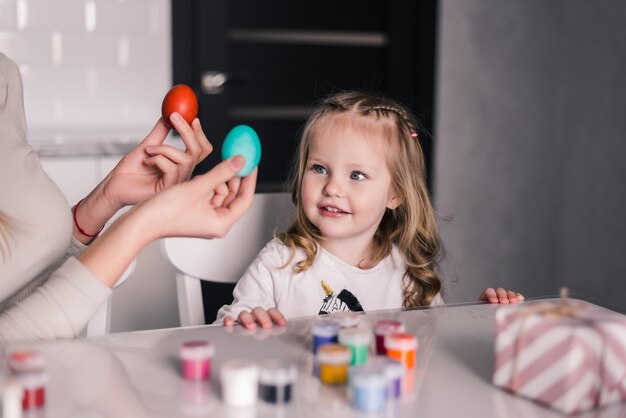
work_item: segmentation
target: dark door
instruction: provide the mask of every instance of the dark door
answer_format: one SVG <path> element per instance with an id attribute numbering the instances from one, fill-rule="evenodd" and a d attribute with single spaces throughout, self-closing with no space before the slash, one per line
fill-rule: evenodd
<path id="1" fill-rule="evenodd" d="M 317 0 L 308 2 L 283 0 L 172 0 L 173 32 L 173 77 L 175 83 L 186 83 L 197 91 L 200 103 L 200 118 L 204 129 L 215 147 L 214 153 L 198 166 L 196 173 L 205 172 L 219 161 L 221 144 L 228 131 L 237 124 L 248 124 L 258 132 L 263 150 L 259 171 L 258 192 L 280 191 L 288 173 L 297 142 L 297 134 L 310 113 L 315 100 L 341 89 L 360 89 L 389 95 L 414 109 L 427 129 L 432 126 L 434 55 L 436 24 L 436 0 Z M 212 321 L 218 307 L 232 300 L 231 287 L 227 285 L 222 296 L 217 288 L 204 296 L 208 321 Z M 428 161 L 432 144 L 428 140 L 424 145 Z"/>

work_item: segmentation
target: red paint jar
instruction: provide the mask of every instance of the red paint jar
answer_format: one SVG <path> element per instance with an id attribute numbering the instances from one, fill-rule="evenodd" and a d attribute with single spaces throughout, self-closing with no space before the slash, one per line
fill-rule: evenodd
<path id="1" fill-rule="evenodd" d="M 386 351 L 384 343 L 385 336 L 391 334 L 404 332 L 405 328 L 404 324 L 399 321 L 395 320 L 390 320 L 387 319 L 383 320 L 379 320 L 376 324 L 374 329 L 375 339 L 375 347 L 377 355 L 385 355 Z"/>
<path id="2" fill-rule="evenodd" d="M 45 405 L 45 399 L 47 380 L 47 374 L 43 371 L 36 371 L 32 372 L 14 374 L 15 379 L 19 381 L 23 388 L 22 407 L 23 410 L 31 410 L 40 408 Z"/>

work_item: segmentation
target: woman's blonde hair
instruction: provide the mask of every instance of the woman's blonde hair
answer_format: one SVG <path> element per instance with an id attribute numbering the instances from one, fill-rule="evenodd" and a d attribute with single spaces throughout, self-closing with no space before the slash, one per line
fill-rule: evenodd
<path id="1" fill-rule="evenodd" d="M 430 305 L 433 299 L 441 291 L 441 282 L 437 272 L 439 262 L 443 249 L 426 183 L 425 158 L 419 142 L 418 124 L 412 114 L 398 103 L 390 99 L 359 92 L 343 92 L 323 100 L 304 126 L 298 151 L 289 186 L 296 210 L 294 222 L 287 231 L 277 234 L 277 238 L 290 248 L 292 260 L 297 248 L 302 248 L 307 256 L 293 267 L 296 273 L 305 271 L 313 265 L 321 237 L 319 230 L 307 219 L 302 205 L 301 188 L 307 162 L 310 145 L 320 126 L 333 116 L 341 115 L 350 117 L 356 122 L 362 118 L 364 122 L 381 124 L 387 145 L 388 167 L 391 174 L 393 190 L 399 194 L 402 204 L 394 210 L 387 209 L 374 236 L 375 250 L 372 262 L 377 263 L 390 254 L 393 242 L 397 245 L 407 265 L 403 287 L 403 306 L 410 307 Z"/>

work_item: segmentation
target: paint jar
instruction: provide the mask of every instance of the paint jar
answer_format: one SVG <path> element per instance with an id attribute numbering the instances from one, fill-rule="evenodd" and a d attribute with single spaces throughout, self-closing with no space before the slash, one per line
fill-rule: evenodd
<path id="1" fill-rule="evenodd" d="M 313 338 L 313 353 L 317 353 L 318 348 L 326 344 L 337 343 L 338 339 L 338 334 L 340 327 L 339 323 L 331 319 L 315 319 L 311 325 L 311 331 Z"/>
<path id="2" fill-rule="evenodd" d="M 413 369 L 415 365 L 418 346 L 418 341 L 416 336 L 408 333 L 394 333 L 386 336 L 384 344 L 387 351 L 387 356 L 390 358 L 401 362 L 406 369 Z"/>
<path id="3" fill-rule="evenodd" d="M 385 336 L 394 333 L 400 333 L 405 331 L 405 325 L 399 321 L 384 319 L 385 320 L 380 320 L 376 323 L 374 328 L 375 342 L 375 349 L 377 355 L 386 355 L 386 350 L 384 346 L 384 342 Z"/>
<path id="4" fill-rule="evenodd" d="M 16 373 L 14 376 L 16 380 L 20 383 L 23 389 L 22 408 L 25 411 L 41 408 L 45 405 L 46 389 L 48 378 L 46 373 L 42 370 L 35 371 L 24 373 Z"/>
<path id="5" fill-rule="evenodd" d="M 358 326 L 359 324 L 360 315 L 358 313 L 350 311 L 336 311 L 338 312 L 333 312 L 330 316 L 331 319 L 336 321 L 340 326 L 342 328 L 353 328 Z"/>
<path id="6" fill-rule="evenodd" d="M 290 362 L 278 360 L 270 360 L 261 364 L 259 383 L 259 397 L 265 402 L 273 404 L 285 404 L 291 401 L 293 393 L 293 388 L 297 375 L 297 370 L 295 365 Z"/>
<path id="7" fill-rule="evenodd" d="M 220 369 L 220 378 L 222 389 L 222 395 L 224 403 L 231 406 L 242 407 L 250 406 L 256 403 L 258 395 L 258 390 L 259 368 L 255 363 L 247 360 L 240 359 L 238 360 L 230 360 L 223 363 Z"/>
<path id="8" fill-rule="evenodd" d="M 372 364 L 378 367 L 382 370 L 386 380 L 386 393 L 388 399 L 396 399 L 401 397 L 402 391 L 402 380 L 406 373 L 406 371 L 402 363 L 387 357 L 377 357 Z"/>
<path id="9" fill-rule="evenodd" d="M 215 350 L 213 344 L 205 340 L 193 340 L 182 343 L 180 350 L 180 354 L 182 373 L 183 377 L 188 380 L 205 380 L 210 378 L 211 374 L 211 366 L 212 360 Z"/>
<path id="10" fill-rule="evenodd" d="M 367 356 L 371 339 L 371 331 L 355 328 L 344 328 L 339 331 L 339 337 L 338 339 L 339 343 L 349 348 L 351 352 L 351 356 L 350 365 L 356 365 L 364 364 L 367 360 Z"/>
<path id="11" fill-rule="evenodd" d="M 5 418 L 17 418 L 22 417 L 22 410 L 23 388 L 21 384 L 17 379 L 11 377 L 3 382 L 3 388 L 1 383 L 0 385 L 0 389 L 2 389 L 1 398 L 1 403 L 2 408 L 0 415 Z M 0 376 L 1 379 L 4 376 Z"/>
<path id="12" fill-rule="evenodd" d="M 325 384 L 336 385 L 346 384 L 348 371 L 348 367 L 351 357 L 350 349 L 344 346 L 337 344 L 327 344 L 320 347 L 317 353 L 317 362 L 319 369 L 319 377 L 321 382 Z"/>
<path id="13" fill-rule="evenodd" d="M 44 370 L 44 359 L 40 352 L 33 350 L 23 350 L 21 351 L 15 351 L 10 354 L 8 361 L 9 369 L 14 373 L 24 373 Z"/>
<path id="14" fill-rule="evenodd" d="M 386 400 L 386 380 L 383 369 L 379 367 L 374 367 L 367 365 L 350 367 L 349 390 L 352 404 L 358 411 L 372 412 L 379 411 L 384 408 Z"/>

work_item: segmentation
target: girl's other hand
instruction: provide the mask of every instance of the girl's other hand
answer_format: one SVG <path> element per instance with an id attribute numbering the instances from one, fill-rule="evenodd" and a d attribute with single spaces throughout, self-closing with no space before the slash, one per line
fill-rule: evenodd
<path id="1" fill-rule="evenodd" d="M 479 302 L 484 301 L 491 303 L 499 303 L 501 304 L 516 303 L 524 301 L 524 297 L 523 294 L 502 288 L 486 288 L 480 295 L 478 299 Z"/>
<path id="2" fill-rule="evenodd" d="M 263 328 L 271 328 L 275 324 L 281 326 L 286 325 L 286 320 L 282 313 L 276 308 L 272 308 L 265 310 L 259 306 L 250 311 L 244 310 L 238 316 L 237 321 L 247 329 L 252 329 L 256 328 L 257 324 Z M 235 324 L 235 320 L 230 316 L 225 316 L 223 322 L 223 326 L 231 326 Z"/>

